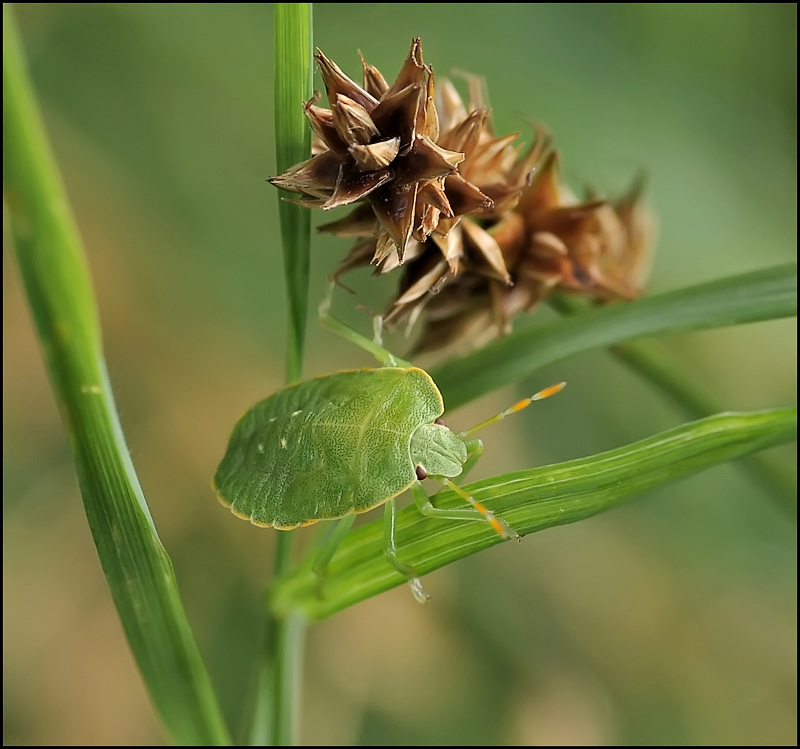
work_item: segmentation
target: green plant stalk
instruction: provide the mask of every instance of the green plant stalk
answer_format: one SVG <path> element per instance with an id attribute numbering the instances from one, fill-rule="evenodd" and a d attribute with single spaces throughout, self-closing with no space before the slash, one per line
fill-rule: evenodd
<path id="1" fill-rule="evenodd" d="M 699 419 L 721 410 L 719 406 L 698 389 L 674 364 L 671 360 L 650 346 L 636 343 L 614 345 L 609 350 L 613 356 L 654 386 L 670 401 L 692 419 Z M 761 453 L 742 458 L 740 464 L 761 487 L 767 492 L 781 512 L 797 522 L 796 481 L 785 468 L 770 461 Z M 562 295 L 550 299 L 550 306 L 562 314 L 582 314 L 586 307 L 578 304 L 571 298 Z"/>
<path id="2" fill-rule="evenodd" d="M 5 204 L 19 264 L 54 393 L 70 441 L 84 505 L 94 542 L 128 641 L 155 708 L 174 743 L 188 745 L 227 745 L 230 740 L 204 665 L 181 603 L 171 562 L 160 542 L 125 444 L 103 358 L 100 331 L 91 284 L 77 229 L 47 140 L 24 63 L 21 46 L 10 5 L 3 5 L 3 119 Z"/>
<path id="3" fill-rule="evenodd" d="M 309 157 L 311 137 L 302 104 L 312 97 L 312 3 L 275 3 L 275 72 L 274 81 L 276 162 L 279 173 Z M 296 616 L 276 616 L 269 610 L 264 655 L 259 671 L 255 710 L 248 733 L 250 745 L 288 746 L 296 744 L 296 718 L 301 672 L 301 654 L 304 637 L 304 621 Z M 287 200 L 279 193 L 279 210 L 287 295 L 288 321 L 286 363 L 286 382 L 301 380 L 306 329 L 310 255 L 310 212 Z M 286 574 L 292 565 L 292 535 L 280 532 L 276 538 L 275 576 Z"/>
<path id="4" fill-rule="evenodd" d="M 793 316 L 797 315 L 797 265 L 789 264 L 720 280 L 609 307 L 592 309 L 581 314 L 522 329 L 473 353 L 448 363 L 430 372 L 450 410 L 508 384 L 515 383 L 549 365 L 591 348 L 607 347 L 646 337 L 679 333 Z"/>
<path id="5" fill-rule="evenodd" d="M 275 3 L 275 84 L 274 88 L 276 161 L 278 174 L 310 157 L 311 135 L 302 104 L 312 97 L 312 5 L 308 3 Z M 286 381 L 290 383 L 301 379 L 306 326 L 310 262 L 310 211 L 285 198 L 291 194 L 280 191 L 279 208 L 287 298 L 289 328 L 287 338 Z"/>
<path id="6" fill-rule="evenodd" d="M 724 413 L 686 424 L 635 443 L 583 459 L 509 474 L 463 486 L 474 498 L 505 519 L 520 534 L 527 535 L 554 526 L 575 522 L 631 501 L 656 488 L 663 487 L 708 468 L 796 438 L 796 407 L 748 413 Z M 383 519 L 379 518 L 350 532 L 334 556 L 320 597 L 317 590 L 317 579 L 308 560 L 273 587 L 271 604 L 279 612 L 299 611 L 309 618 L 320 619 L 407 581 L 383 558 Z M 458 522 L 423 517 L 413 505 L 397 513 L 398 544 L 402 561 L 412 564 L 420 576 L 504 541 L 493 529 L 483 522 Z M 462 506 L 464 501 L 451 491 L 445 489 L 435 496 L 436 507 Z"/>

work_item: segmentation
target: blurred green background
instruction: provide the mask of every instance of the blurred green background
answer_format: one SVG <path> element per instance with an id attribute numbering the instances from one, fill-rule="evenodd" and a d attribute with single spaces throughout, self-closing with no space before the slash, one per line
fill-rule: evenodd
<path id="1" fill-rule="evenodd" d="M 282 277 L 275 190 L 264 181 L 275 173 L 272 110 L 273 9 L 271 4 L 21 4 L 15 9 L 49 130 L 86 245 L 98 299 L 110 373 L 131 452 L 161 536 L 174 562 L 188 612 L 232 724 L 242 724 L 261 640 L 260 597 L 270 576 L 275 532 L 248 526 L 219 507 L 209 485 L 236 417 L 282 384 L 284 332 Z M 404 586 L 311 627 L 306 650 L 301 740 L 304 744 L 576 744 L 796 744 L 796 529 L 738 466 L 724 466 L 600 517 L 487 551 L 424 579 L 431 603 L 419 607 Z M 793 260 L 796 256 L 796 4 L 416 4 L 321 4 L 315 7 L 315 43 L 356 78 L 359 49 L 392 80 L 416 35 L 439 76 L 457 68 L 486 76 L 498 133 L 520 130 L 529 141 L 531 120 L 547 124 L 555 136 L 567 182 L 617 194 L 640 168 L 649 174 L 648 198 L 661 224 L 650 289 L 661 291 Z M 164 742 L 121 631 L 88 532 L 67 444 L 45 376 L 13 255 L 4 241 L 4 354 L 4 744 L 158 744 Z M 599 452 L 677 425 L 685 418 L 603 351 L 571 360 L 449 416 L 452 426 L 467 426 L 550 382 L 569 380 L 566 392 L 485 433 L 487 450 L 475 478 Z M 796 320 L 788 320 L 669 338 L 658 344 L 723 409 L 753 409 L 796 402 Z M 306 374 L 371 364 L 366 357 L 311 322 Z M 348 242 L 319 236 L 312 246 L 312 308 Z M 374 285 L 366 272 L 351 278 L 368 307 L 381 308 L 395 279 Z M 773 449 L 771 459 L 796 474 L 796 448 Z"/>

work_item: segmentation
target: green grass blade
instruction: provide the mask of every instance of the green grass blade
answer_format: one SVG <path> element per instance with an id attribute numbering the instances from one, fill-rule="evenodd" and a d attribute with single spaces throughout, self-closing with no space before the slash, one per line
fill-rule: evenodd
<path id="1" fill-rule="evenodd" d="M 646 337 L 706 329 L 793 316 L 797 313 L 796 297 L 797 265 L 791 264 L 724 279 L 638 300 L 634 302 L 590 310 L 571 317 L 558 319 L 543 325 L 520 330 L 471 354 L 443 365 L 431 373 L 443 396 L 449 411 L 501 387 L 518 381 L 544 367 L 584 351 L 618 344 Z"/>
<path id="2" fill-rule="evenodd" d="M 311 147 L 311 133 L 302 104 L 312 97 L 312 48 L 313 40 L 312 3 L 276 3 L 274 8 L 275 28 L 275 58 L 274 81 L 276 160 L 279 173 L 309 158 Z M 249 745 L 287 746 L 295 744 L 297 703 L 302 672 L 300 655 L 304 638 L 303 622 L 293 617 L 275 617 L 269 613 L 263 655 L 259 668 L 255 699 L 255 709 L 247 732 Z M 299 381 L 302 377 L 306 328 L 310 261 L 310 211 L 284 198 L 291 193 L 281 193 L 279 208 L 287 301 L 288 328 L 285 375 L 287 382 Z M 284 574 L 292 564 L 293 536 L 279 533 L 276 546 L 275 575 Z"/>
<path id="3" fill-rule="evenodd" d="M 7 213 L 21 272 L 55 394 L 71 444 L 84 505 L 99 557 L 131 648 L 153 703 L 174 743 L 190 745 L 226 745 L 230 741 L 205 668 L 182 607 L 170 559 L 159 540 L 126 447 L 113 400 L 101 348 L 100 332 L 90 280 L 78 235 L 32 94 L 10 6 L 3 4 L 3 102 L 4 188 Z"/>
<path id="4" fill-rule="evenodd" d="M 674 361 L 651 344 L 630 343 L 613 346 L 609 350 L 610 354 L 653 386 L 689 419 L 699 419 L 722 410 L 719 404 L 702 391 L 696 382 L 687 376 Z M 755 454 L 742 459 L 739 464 L 768 495 L 782 512 L 795 522 L 797 518 L 796 481 L 788 467 L 776 463 L 767 456 L 760 454 Z M 585 307 L 577 304 L 572 298 L 561 296 L 551 299 L 551 306 L 562 314 L 580 314 Z"/>
<path id="5" fill-rule="evenodd" d="M 312 97 L 312 5 L 308 3 L 275 3 L 275 126 L 277 170 L 278 174 L 310 157 L 311 132 L 301 104 Z M 287 383 L 301 379 L 307 315 L 310 245 L 310 211 L 282 198 L 279 206 L 288 308 L 288 331 L 286 377 Z M 282 192 L 283 197 L 296 195 Z"/>
<path id="6" fill-rule="evenodd" d="M 727 413 L 692 422 L 621 448 L 582 459 L 505 475 L 464 486 L 475 498 L 507 520 L 520 534 L 529 534 L 558 525 L 572 523 L 629 502 L 658 487 L 662 487 L 703 470 L 771 446 L 796 439 L 796 407 L 748 413 Z M 382 519 L 378 519 L 351 531 L 331 563 L 322 598 L 317 596 L 317 581 L 308 562 L 274 587 L 272 605 L 279 611 L 299 610 L 309 618 L 322 618 L 406 581 L 387 563 L 383 555 Z M 503 541 L 486 523 L 423 518 L 412 505 L 398 513 L 398 543 L 404 561 L 412 562 L 418 572 L 423 575 Z M 448 507 L 464 503 L 453 492 L 445 490 L 436 495 L 435 506 Z"/>
<path id="7" fill-rule="evenodd" d="M 627 344 L 610 348 L 611 354 L 653 385 L 669 400 L 684 412 L 688 418 L 695 419 L 704 417 L 720 410 L 718 404 L 699 390 L 696 384 L 687 377 L 665 355 L 660 355 L 650 346 L 646 347 L 640 344 Z M 740 465 L 768 495 L 779 509 L 790 519 L 797 522 L 797 489 L 796 482 L 787 466 L 777 464 L 766 455 L 756 454 L 741 459 Z"/>

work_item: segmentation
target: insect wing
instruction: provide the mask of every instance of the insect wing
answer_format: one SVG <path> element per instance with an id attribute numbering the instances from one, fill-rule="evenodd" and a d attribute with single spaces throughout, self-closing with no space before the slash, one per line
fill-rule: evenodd
<path id="1" fill-rule="evenodd" d="M 442 411 L 441 397 L 427 374 L 415 369 L 384 368 L 340 373 L 310 380 L 282 390 L 251 408 L 237 424 L 214 480 L 220 499 L 236 514 L 258 525 L 290 528 L 369 509 L 400 493 L 414 481 L 415 475 L 409 452 L 410 437 L 419 424 L 433 421 Z"/>

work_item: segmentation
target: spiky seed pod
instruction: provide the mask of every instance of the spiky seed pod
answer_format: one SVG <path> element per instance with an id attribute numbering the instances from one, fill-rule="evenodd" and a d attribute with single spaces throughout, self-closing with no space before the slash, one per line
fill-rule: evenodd
<path id="1" fill-rule="evenodd" d="M 637 297 L 647 272 L 654 223 L 641 202 L 641 180 L 619 201 L 606 201 L 590 195 L 581 203 L 559 181 L 550 137 L 539 132 L 527 153 L 515 144 L 517 133 L 498 138 L 493 131 L 484 80 L 468 75 L 469 99 L 466 105 L 451 82 L 443 79 L 436 89 L 432 69 L 423 63 L 420 40 L 416 38 L 393 84 L 362 58 L 363 85 L 357 85 L 318 49 L 316 57 L 331 108 L 318 107 L 319 93 L 304 108 L 314 134 L 311 158 L 270 181 L 277 186 L 301 194 L 300 203 L 325 209 L 355 204 L 351 214 L 319 229 L 358 240 L 335 274 L 337 278 L 353 268 L 373 264 L 379 274 L 403 268 L 400 289 L 385 318 L 390 325 L 405 321 L 410 327 L 422 319 L 424 327 L 417 351 L 467 341 L 471 347 L 508 331 L 512 318 L 536 305 L 557 287 L 600 301 Z"/>
<path id="2" fill-rule="evenodd" d="M 315 136 L 312 158 L 271 179 L 273 185 L 302 195 L 304 204 L 328 209 L 364 202 L 371 210 L 371 217 L 359 206 L 355 214 L 339 223 L 342 231 L 353 233 L 353 228 L 342 228 L 350 220 L 379 237 L 375 248 L 379 262 L 394 254 L 401 264 L 413 232 L 423 242 L 436 227 L 440 217 L 452 218 L 456 215 L 445 190 L 445 183 L 465 157 L 464 153 L 438 145 L 439 125 L 434 100 L 434 78 L 432 69 L 423 62 L 420 39 L 414 39 L 408 56 L 393 84 L 389 85 L 379 71 L 362 60 L 364 86 L 357 84 L 318 49 L 315 56 L 326 90 L 330 109 L 317 106 L 318 96 L 305 104 L 305 112 Z M 469 185 L 469 195 L 488 207 L 492 200 Z"/>
<path id="3" fill-rule="evenodd" d="M 418 295 L 414 303 L 397 308 L 405 293 L 399 295 L 392 310 L 395 320 L 403 317 L 412 323 L 424 316 L 424 328 L 416 350 L 440 349 L 452 344 L 467 343 L 470 347 L 484 344 L 489 338 L 507 333 L 514 317 L 532 308 L 555 290 L 573 292 L 600 302 L 635 298 L 640 295 L 649 266 L 650 252 L 654 237 L 654 220 L 642 202 L 643 179 L 637 179 L 627 194 L 615 201 L 600 200 L 593 196 L 581 204 L 558 180 L 556 155 L 552 152 L 534 182 L 525 189 L 516 207 L 487 227 L 499 244 L 514 284 L 510 287 L 499 283 L 479 265 L 465 264 L 462 273 L 439 287 L 436 294 Z M 406 267 L 402 288 L 413 289 L 426 270 L 411 264 Z"/>
<path id="4" fill-rule="evenodd" d="M 515 143 L 518 133 L 497 138 L 494 132 L 483 79 L 464 75 L 469 84 L 469 106 L 465 105 L 453 84 L 447 79 L 440 81 L 436 90 L 436 105 L 442 132 L 437 143 L 442 147 L 464 153 L 464 158 L 455 172 L 443 179 L 444 191 L 455 217 L 430 210 L 419 231 L 413 233 L 403 260 L 406 281 L 387 318 L 389 323 L 404 316 L 404 312 L 457 276 L 467 258 L 489 276 L 506 285 L 511 283 L 503 252 L 492 232 L 484 229 L 484 224 L 491 226 L 517 202 L 550 144 L 549 136 L 539 133 L 527 151 Z M 377 265 L 376 273 L 389 273 L 401 265 L 396 257 L 386 252 L 368 213 L 359 208 L 343 220 L 322 226 L 320 230 L 334 233 L 340 236 L 361 237 L 338 268 L 337 278 L 352 269 L 370 264 Z"/>

